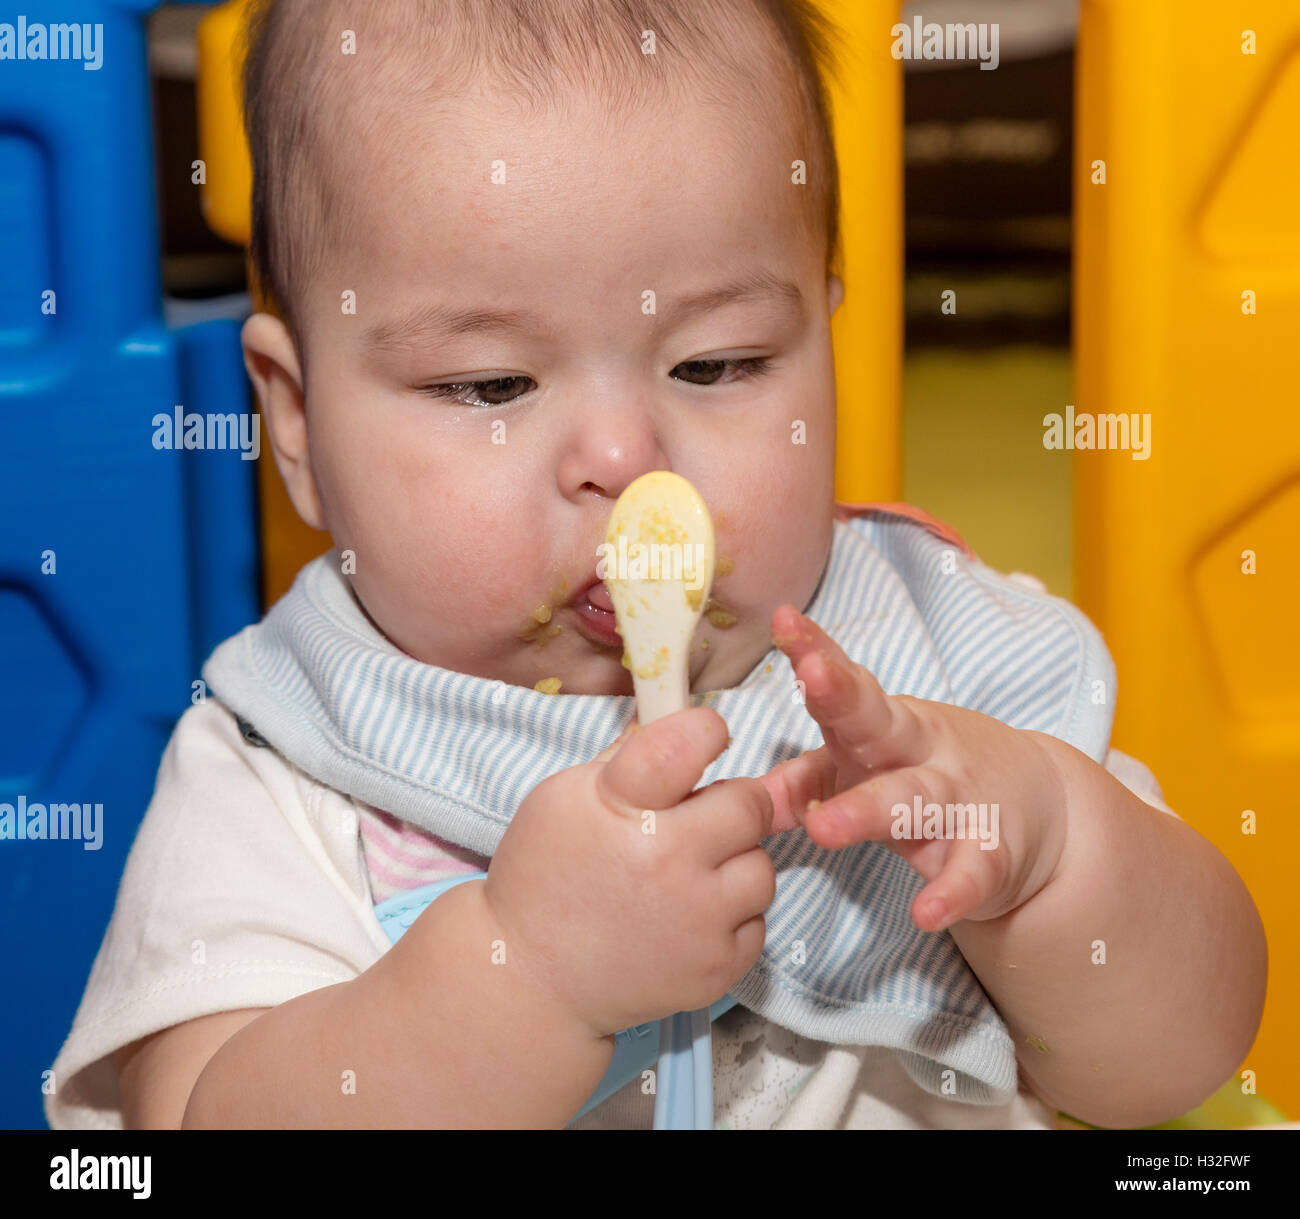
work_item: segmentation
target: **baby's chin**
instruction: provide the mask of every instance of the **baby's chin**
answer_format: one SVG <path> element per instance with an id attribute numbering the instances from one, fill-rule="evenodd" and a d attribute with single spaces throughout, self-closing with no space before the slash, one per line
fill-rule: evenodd
<path id="1" fill-rule="evenodd" d="M 530 686 L 543 692 L 581 695 L 634 697 L 635 690 L 631 672 L 623 663 L 622 647 L 594 647 L 587 645 L 587 653 L 575 655 L 569 648 L 546 649 L 529 657 L 525 662 L 530 672 L 535 671 L 541 675 L 530 681 L 527 676 L 512 683 Z M 688 687 L 692 695 L 738 685 L 768 650 L 761 642 L 755 642 L 753 657 L 741 656 L 730 644 L 731 640 L 709 642 L 697 635 L 691 650 Z"/>
<path id="2" fill-rule="evenodd" d="M 635 692 L 632 674 L 623 662 L 624 652 L 622 643 L 613 644 L 585 637 L 567 626 L 563 632 L 549 638 L 541 646 L 529 644 L 517 664 L 510 665 L 511 675 L 507 678 L 503 672 L 494 675 L 513 684 L 530 687 L 545 693 L 577 695 L 634 697 Z M 710 688 L 697 684 L 709 666 L 710 654 L 698 637 L 692 647 L 690 666 L 690 685 L 692 690 Z"/>
<path id="3" fill-rule="evenodd" d="M 526 643 L 520 666 L 523 670 L 516 682 L 549 693 L 632 696 L 634 692 L 631 674 L 622 662 L 624 653 L 622 643 L 584 636 L 569 622 L 552 623 L 562 629 Z"/>
<path id="4" fill-rule="evenodd" d="M 390 642 L 413 661 L 482 679 L 552 693 L 604 695 L 633 695 L 631 673 L 622 665 L 623 645 L 585 640 L 568 627 L 552 632 L 535 631 L 525 634 L 506 626 L 481 622 L 474 634 L 473 642 L 459 647 L 449 638 L 400 641 L 385 633 Z"/>

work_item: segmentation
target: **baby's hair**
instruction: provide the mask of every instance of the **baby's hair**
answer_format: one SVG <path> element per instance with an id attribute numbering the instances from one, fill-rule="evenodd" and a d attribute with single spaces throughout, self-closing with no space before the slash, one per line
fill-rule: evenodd
<path id="1" fill-rule="evenodd" d="M 649 94 L 695 98 L 733 110 L 743 122 L 772 104 L 774 79 L 794 107 L 786 177 L 797 159 L 807 164 L 809 233 L 824 236 L 828 271 L 840 256 L 839 183 L 827 80 L 835 75 L 839 30 L 813 0 L 364 0 L 252 0 L 244 32 L 243 107 L 253 175 L 249 253 L 253 278 L 268 306 L 282 317 L 302 358 L 302 294 L 317 272 L 328 240 L 346 240 L 354 220 L 331 155 L 339 105 L 363 105 L 362 82 L 348 70 L 342 51 L 345 30 L 355 31 L 358 64 L 381 44 L 392 53 L 381 83 L 404 103 L 432 101 L 484 80 L 513 100 L 541 109 L 562 103 L 566 89 L 602 88 L 605 110 L 614 115 L 631 112 Z M 382 117 L 371 115 L 364 138 L 380 144 L 387 136 Z M 654 32 L 654 54 L 643 53 L 646 30 Z"/>

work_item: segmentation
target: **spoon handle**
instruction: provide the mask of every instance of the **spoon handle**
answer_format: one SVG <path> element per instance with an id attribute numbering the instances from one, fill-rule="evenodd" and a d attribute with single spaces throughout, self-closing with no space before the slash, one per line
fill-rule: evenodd
<path id="1" fill-rule="evenodd" d="M 632 674 L 639 722 L 642 726 L 689 707 L 690 644 L 696 628 L 710 598 L 716 557 L 714 527 L 705 502 L 688 480 L 670 470 L 656 470 L 640 476 L 623 490 L 611 513 L 602 550 L 604 574 L 624 647 L 623 662 Z M 660 1022 L 660 1053 L 653 1128 L 712 1128 L 712 1061 L 709 1011 L 680 1013 Z"/>
<path id="2" fill-rule="evenodd" d="M 658 719 L 690 706 L 688 683 L 688 676 L 684 668 L 680 675 L 670 675 L 667 681 L 657 677 L 646 679 L 634 675 L 633 681 L 636 698 L 638 723 L 643 727 Z"/>
<path id="3" fill-rule="evenodd" d="M 709 1130 L 713 1128 L 713 1066 L 710 1011 L 706 1008 L 689 1012 L 680 1012 L 660 1022 L 659 1055 L 653 1129 Z M 674 683 L 644 682 L 635 678 L 638 720 L 642 725 L 689 706 L 689 688 L 683 672 L 681 692 Z"/>

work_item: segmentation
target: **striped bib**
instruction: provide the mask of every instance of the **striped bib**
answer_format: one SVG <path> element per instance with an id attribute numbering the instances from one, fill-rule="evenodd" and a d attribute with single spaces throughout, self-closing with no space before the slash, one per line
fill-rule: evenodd
<path id="1" fill-rule="evenodd" d="M 546 776 L 593 759 L 636 715 L 632 696 L 548 694 L 415 661 L 386 640 L 363 614 L 332 551 L 304 566 L 288 593 L 258 622 L 219 645 L 201 674 L 217 697 L 285 758 L 319 781 L 481 855 L 492 856 L 518 805 Z M 886 692 L 951 703 L 1065 740 L 1100 763 L 1108 751 L 1115 686 L 1114 666 L 1098 629 L 1072 604 L 986 566 L 943 524 L 906 505 L 838 505 L 828 562 L 806 614 L 826 630 L 852 660 L 870 670 Z M 908 912 L 924 881 L 899 855 L 873 842 L 823 851 L 800 828 L 763 840 L 778 873 L 762 957 L 729 991 L 741 1004 L 802 1036 L 829 1043 L 890 1046 L 918 1085 L 933 1094 L 977 1104 L 1006 1104 L 1018 1091 L 1016 1053 L 1006 1027 L 949 934 L 920 932 Z M 763 774 L 780 762 L 823 744 L 820 729 L 799 700 L 789 661 L 774 647 L 736 687 L 701 695 L 727 722 L 732 744 L 704 772 L 700 782 Z"/>

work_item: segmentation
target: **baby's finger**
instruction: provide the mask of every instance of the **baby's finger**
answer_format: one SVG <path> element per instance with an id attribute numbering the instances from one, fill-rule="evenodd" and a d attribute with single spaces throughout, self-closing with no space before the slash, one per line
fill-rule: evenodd
<path id="1" fill-rule="evenodd" d="M 923 931 L 940 931 L 980 910 L 996 899 L 1005 887 L 1007 864 L 1005 853 L 997 850 L 982 850 L 979 844 L 968 840 L 954 845 L 940 874 L 920 891 L 912 903 L 911 913 L 916 926 Z"/>
<path id="2" fill-rule="evenodd" d="M 906 698 L 887 696 L 874 677 L 865 667 L 855 664 L 819 625 L 785 604 L 773 612 L 772 635 L 774 643 L 784 651 L 803 684 L 807 709 L 822 728 L 826 742 L 846 770 L 855 765 L 868 769 L 916 765 L 928 759 L 932 746 L 927 729 Z"/>
<path id="3" fill-rule="evenodd" d="M 761 840 L 772 833 L 773 803 L 768 789 L 756 778 L 740 777 L 714 782 L 690 795 L 671 812 L 681 841 L 692 841 L 700 860 L 714 867 L 761 846 Z"/>
<path id="4" fill-rule="evenodd" d="M 701 706 L 684 709 L 639 727 L 596 775 L 597 791 L 608 806 L 630 813 L 671 808 L 685 799 L 696 787 L 705 769 L 727 746 L 728 734 L 725 720 L 711 708 Z"/>
<path id="5" fill-rule="evenodd" d="M 836 849 L 859 842 L 875 840 L 896 850 L 911 862 L 908 847 L 919 848 L 923 843 L 911 843 L 909 834 L 895 835 L 894 807 L 901 804 L 910 810 L 918 794 L 923 804 L 952 802 L 951 787 L 947 775 L 928 767 L 911 767 L 885 773 L 849 788 L 824 802 L 810 800 L 803 824 L 810 837 L 825 849 Z"/>
<path id="6" fill-rule="evenodd" d="M 838 767 L 828 747 L 824 745 L 780 763 L 759 778 L 772 796 L 774 815 L 771 832 L 780 833 L 803 825 L 806 808 L 810 800 L 826 800 L 835 793 Z"/>

